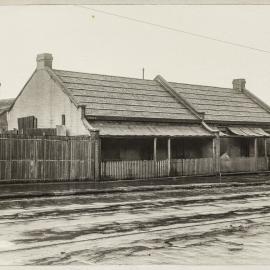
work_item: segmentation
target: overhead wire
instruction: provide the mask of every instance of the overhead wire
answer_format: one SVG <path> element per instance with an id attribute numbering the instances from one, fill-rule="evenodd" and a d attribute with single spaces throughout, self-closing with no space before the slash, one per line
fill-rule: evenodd
<path id="1" fill-rule="evenodd" d="M 87 6 L 79 5 L 75 5 L 73 6 L 93 11 L 99 13 L 131 21 L 151 26 L 160 28 L 161 29 L 167 30 L 180 33 L 199 38 L 208 40 L 233 46 L 251 50 L 259 52 L 264 53 L 270 54 L 270 50 L 267 50 L 250 46 L 244 44 L 231 41 L 220 39 L 206 35 L 205 35 L 198 33 L 188 31 L 181 29 L 168 26 L 155 23 L 139 19 L 132 17 L 122 15 L 106 11 L 94 8 Z"/>

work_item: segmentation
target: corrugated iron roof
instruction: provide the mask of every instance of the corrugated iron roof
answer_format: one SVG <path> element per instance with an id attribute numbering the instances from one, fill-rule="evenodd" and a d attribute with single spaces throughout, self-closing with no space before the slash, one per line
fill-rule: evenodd
<path id="1" fill-rule="evenodd" d="M 101 136 L 155 136 L 178 137 L 196 137 L 196 136 L 200 137 L 204 136 L 211 137 L 214 135 L 199 125 L 183 125 L 152 123 L 150 124 L 146 123 L 132 122 L 124 123 L 104 121 L 99 121 L 97 122 L 91 122 L 90 125 L 94 128 L 99 130 Z"/>
<path id="2" fill-rule="evenodd" d="M 233 134 L 241 136 L 254 137 L 270 137 L 270 135 L 261 128 L 242 127 L 241 127 L 228 127 L 228 128 Z"/>

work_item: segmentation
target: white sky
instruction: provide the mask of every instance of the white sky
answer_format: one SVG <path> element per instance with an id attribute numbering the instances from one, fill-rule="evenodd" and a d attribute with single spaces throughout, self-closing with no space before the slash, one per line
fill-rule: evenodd
<path id="1" fill-rule="evenodd" d="M 54 58 L 53 67 L 59 69 L 142 78 L 142 68 L 145 67 L 145 77 L 150 80 L 160 73 L 166 80 L 187 83 L 227 87 L 231 87 L 233 78 L 245 78 L 247 82 L 247 88 L 270 105 L 270 54 L 258 52 L 223 44 L 157 28 L 149 25 L 145 25 L 71 6 L 1 6 L 0 11 L 0 83 L 0 98 L 15 97 L 22 88 L 34 70 L 36 63 L 35 57 L 39 53 L 48 52 L 53 54 Z M 161 6 L 89 6 L 102 10 L 136 18 L 217 38 L 256 47 L 270 51 L 270 6 Z"/>

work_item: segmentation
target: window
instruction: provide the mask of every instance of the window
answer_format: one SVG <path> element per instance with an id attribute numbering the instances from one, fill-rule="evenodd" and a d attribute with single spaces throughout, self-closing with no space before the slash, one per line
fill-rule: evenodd
<path id="1" fill-rule="evenodd" d="M 36 129 L 37 127 L 37 118 L 33 116 L 28 116 L 26 117 L 18 118 L 18 128 L 19 130 L 23 130 L 25 131 L 27 129 Z"/>
<path id="2" fill-rule="evenodd" d="M 62 125 L 66 125 L 66 121 L 64 113 L 62 116 Z"/>

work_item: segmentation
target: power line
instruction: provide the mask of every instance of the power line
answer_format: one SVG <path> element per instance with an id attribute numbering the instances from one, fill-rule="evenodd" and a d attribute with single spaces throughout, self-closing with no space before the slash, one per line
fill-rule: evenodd
<path id="1" fill-rule="evenodd" d="M 152 26 L 167 30 L 168 30 L 184 34 L 203 39 L 205 39 L 225 44 L 233 46 L 247 49 L 259 52 L 266 53 L 270 54 L 270 51 L 254 47 L 249 46 L 244 44 L 233 42 L 227 40 L 223 40 L 215 38 L 210 36 L 204 35 L 198 33 L 186 31 L 181 29 L 171 27 L 150 22 L 138 19 L 109 12 L 93 8 L 80 5 L 75 5 L 75 7 L 83 8 L 86 9 L 107 15 L 116 17 L 135 22 Z"/>

